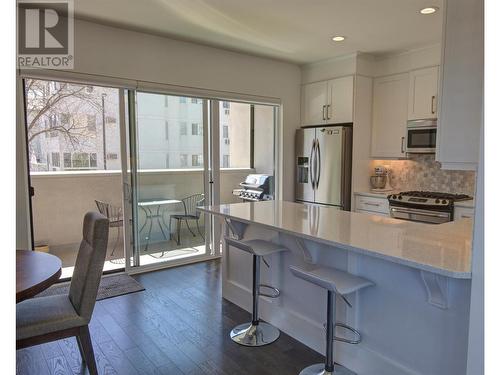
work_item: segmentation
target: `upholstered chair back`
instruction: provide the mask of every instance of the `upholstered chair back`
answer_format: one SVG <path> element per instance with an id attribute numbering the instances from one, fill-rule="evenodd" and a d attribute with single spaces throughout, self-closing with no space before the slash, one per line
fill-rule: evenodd
<path id="1" fill-rule="evenodd" d="M 69 297 L 77 313 L 88 321 L 90 321 L 94 307 L 101 278 L 107 250 L 109 226 L 109 220 L 102 214 L 95 212 L 89 212 L 84 216 L 83 229 L 83 238 L 81 242 L 70 286 Z"/>

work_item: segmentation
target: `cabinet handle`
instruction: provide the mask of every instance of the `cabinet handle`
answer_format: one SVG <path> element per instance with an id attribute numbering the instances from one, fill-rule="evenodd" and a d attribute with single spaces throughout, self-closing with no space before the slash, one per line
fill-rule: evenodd
<path id="1" fill-rule="evenodd" d="M 332 118 L 330 116 L 330 107 L 332 106 L 328 105 L 327 106 L 327 119 L 328 119 Z"/>
<path id="2" fill-rule="evenodd" d="M 431 99 L 431 113 L 434 114 L 435 114 L 436 110 L 435 109 L 435 101 L 436 97 L 434 94 Z"/>
<path id="3" fill-rule="evenodd" d="M 379 207 L 380 205 L 381 204 L 367 202 L 363 202 L 364 205 Z"/>
<path id="4" fill-rule="evenodd" d="M 405 151 L 405 147 L 404 143 L 405 141 L 405 137 L 403 137 L 405 136 L 401 137 L 401 153 L 404 153 Z"/>
<path id="5" fill-rule="evenodd" d="M 322 114 L 323 120 L 326 120 L 325 111 L 326 105 L 323 105 L 322 110 Z"/>

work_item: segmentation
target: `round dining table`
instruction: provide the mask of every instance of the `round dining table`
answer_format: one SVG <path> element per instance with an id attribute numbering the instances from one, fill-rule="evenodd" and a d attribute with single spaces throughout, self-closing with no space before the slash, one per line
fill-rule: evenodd
<path id="1" fill-rule="evenodd" d="M 46 253 L 36 251 L 24 250 L 16 250 L 16 303 L 33 297 L 53 284 L 60 278 L 62 265 L 61 260 L 56 256 Z"/>

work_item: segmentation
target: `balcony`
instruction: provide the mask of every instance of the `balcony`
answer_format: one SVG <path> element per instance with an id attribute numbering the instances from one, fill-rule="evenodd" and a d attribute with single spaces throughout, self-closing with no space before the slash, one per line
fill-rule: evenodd
<path id="1" fill-rule="evenodd" d="M 34 235 L 35 244 L 43 244 L 48 246 L 49 252 L 59 257 L 63 263 L 63 277 L 71 277 L 81 239 L 82 221 L 85 213 L 89 211 L 97 211 L 95 200 L 107 202 L 118 207 L 122 207 L 122 177 L 120 171 L 71 171 L 69 172 L 31 172 L 31 183 L 35 190 L 35 195 L 32 202 Z M 194 230 L 196 237 L 192 235 L 184 224 L 181 231 L 181 244 L 177 245 L 175 238 L 165 240 L 156 221 L 152 223 L 151 234 L 148 235 L 149 227 L 144 210 L 139 208 L 138 212 L 140 247 L 140 265 L 172 261 L 204 254 L 205 250 L 204 239 Z M 159 198 L 180 200 L 190 195 L 203 192 L 203 171 L 199 169 L 184 170 L 147 170 L 138 172 L 138 201 Z M 238 202 L 237 198 L 232 195 L 232 190 L 254 169 L 221 169 L 220 198 L 223 203 Z M 104 270 L 107 271 L 124 267 L 124 256 L 123 235 L 118 236 L 118 228 L 110 228 L 107 257 Z M 182 203 L 161 207 L 163 229 L 168 228 L 169 215 L 183 212 Z M 115 251 L 111 256 L 117 238 Z M 199 224 L 204 225 L 202 217 Z"/>

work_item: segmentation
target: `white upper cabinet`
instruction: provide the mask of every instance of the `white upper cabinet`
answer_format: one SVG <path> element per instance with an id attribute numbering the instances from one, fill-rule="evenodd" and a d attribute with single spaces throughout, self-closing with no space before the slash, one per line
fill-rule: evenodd
<path id="1" fill-rule="evenodd" d="M 373 110 L 372 135 L 371 156 L 374 158 L 401 158 L 405 157 L 405 145 L 406 125 L 408 112 L 409 73 L 388 76 L 376 78 L 373 83 Z"/>
<path id="2" fill-rule="evenodd" d="M 327 123 L 348 123 L 353 121 L 353 108 L 354 86 L 354 77 L 352 76 L 345 77 L 334 79 L 328 81 L 328 99 L 326 115 L 327 119 Z"/>
<path id="3" fill-rule="evenodd" d="M 325 123 L 326 115 L 326 107 L 328 96 L 328 81 L 323 81 L 304 85 L 302 89 L 302 104 L 301 108 L 302 120 L 302 125 L 317 125 Z"/>
<path id="4" fill-rule="evenodd" d="M 437 141 L 436 160 L 442 163 L 442 169 L 476 169 L 479 155 L 479 145 L 482 117 L 483 95 L 483 45 L 484 41 L 483 28 L 483 0 L 454 0 L 446 2 L 443 32 L 441 76 Z"/>
<path id="5" fill-rule="evenodd" d="M 301 122 L 303 126 L 327 124 L 348 123 L 353 121 L 353 109 L 354 79 L 353 75 L 345 77 L 328 80 L 304 85 L 302 91 Z"/>
<path id="6" fill-rule="evenodd" d="M 438 82 L 439 66 L 415 70 L 409 73 L 409 86 L 408 109 L 408 120 L 425 119 L 433 119 L 437 118 Z"/>

